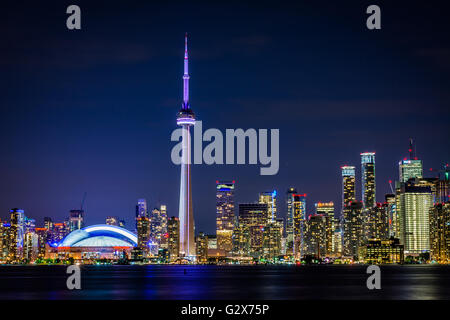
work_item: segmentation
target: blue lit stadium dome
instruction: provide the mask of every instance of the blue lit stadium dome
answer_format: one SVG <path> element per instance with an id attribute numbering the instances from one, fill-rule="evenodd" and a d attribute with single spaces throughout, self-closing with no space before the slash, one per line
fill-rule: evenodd
<path id="1" fill-rule="evenodd" d="M 137 246 L 137 238 L 135 234 L 123 228 L 115 226 L 101 224 L 103 225 L 94 225 L 78 230 L 76 230 L 67 235 L 58 246 L 60 248 L 65 248 L 69 247 L 73 248 L 78 247 L 102 247 L 106 248 L 111 247 L 133 247 Z"/>

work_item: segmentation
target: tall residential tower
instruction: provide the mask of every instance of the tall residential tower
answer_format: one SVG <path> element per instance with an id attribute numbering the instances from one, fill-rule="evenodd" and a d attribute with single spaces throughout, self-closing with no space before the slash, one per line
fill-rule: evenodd
<path id="1" fill-rule="evenodd" d="M 361 153 L 362 183 L 362 197 L 364 208 L 373 208 L 376 204 L 376 187 L 375 164 L 375 152 L 367 152 Z"/>
<path id="2" fill-rule="evenodd" d="M 354 202 L 356 200 L 355 189 L 355 167 L 353 166 L 343 166 L 341 167 L 342 173 L 342 211 L 347 204 L 348 206 L 350 202 Z"/>
<path id="3" fill-rule="evenodd" d="M 231 181 L 216 181 L 216 222 L 217 248 L 226 252 L 231 251 L 233 247 L 232 238 L 234 227 L 235 216 L 234 213 L 235 208 L 234 205 L 234 196 L 235 180 Z"/>

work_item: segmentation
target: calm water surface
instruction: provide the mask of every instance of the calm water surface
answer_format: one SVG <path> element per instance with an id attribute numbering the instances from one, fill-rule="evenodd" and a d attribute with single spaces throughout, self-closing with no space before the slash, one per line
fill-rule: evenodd
<path id="1" fill-rule="evenodd" d="M 159 266 L 82 266 L 82 290 L 70 290 L 66 288 L 66 266 L 0 266 L 0 299 L 240 299 L 360 299 L 450 299 L 450 267 L 433 265 L 413 266 L 381 266 L 381 290 L 368 290 L 366 286 L 366 266 L 209 266 L 196 266 L 163 265 Z"/>

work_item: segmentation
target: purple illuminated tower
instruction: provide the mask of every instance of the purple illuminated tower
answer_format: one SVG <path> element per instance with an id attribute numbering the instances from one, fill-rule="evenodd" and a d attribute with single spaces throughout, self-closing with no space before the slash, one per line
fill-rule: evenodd
<path id="1" fill-rule="evenodd" d="M 182 155 L 181 170 L 180 193 L 179 211 L 180 229 L 180 256 L 191 257 L 195 256 L 194 227 L 194 222 L 192 198 L 191 185 L 191 171 L 190 169 L 191 149 L 190 126 L 195 125 L 195 116 L 189 104 L 189 83 L 188 60 L 187 37 L 187 32 L 185 38 L 184 70 L 183 81 L 183 102 L 182 107 L 178 113 L 177 118 L 177 124 L 183 129 L 182 136 Z"/>

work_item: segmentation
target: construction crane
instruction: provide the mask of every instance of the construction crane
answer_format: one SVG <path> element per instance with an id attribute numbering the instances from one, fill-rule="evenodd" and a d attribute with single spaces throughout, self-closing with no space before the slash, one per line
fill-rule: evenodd
<path id="1" fill-rule="evenodd" d="M 395 194 L 392 184 L 392 180 L 389 180 L 389 184 L 392 194 Z"/>
<path id="2" fill-rule="evenodd" d="M 81 206 L 80 210 L 83 211 L 84 204 L 86 199 L 87 193 L 88 192 L 84 192 L 83 198 L 82 199 Z"/>

